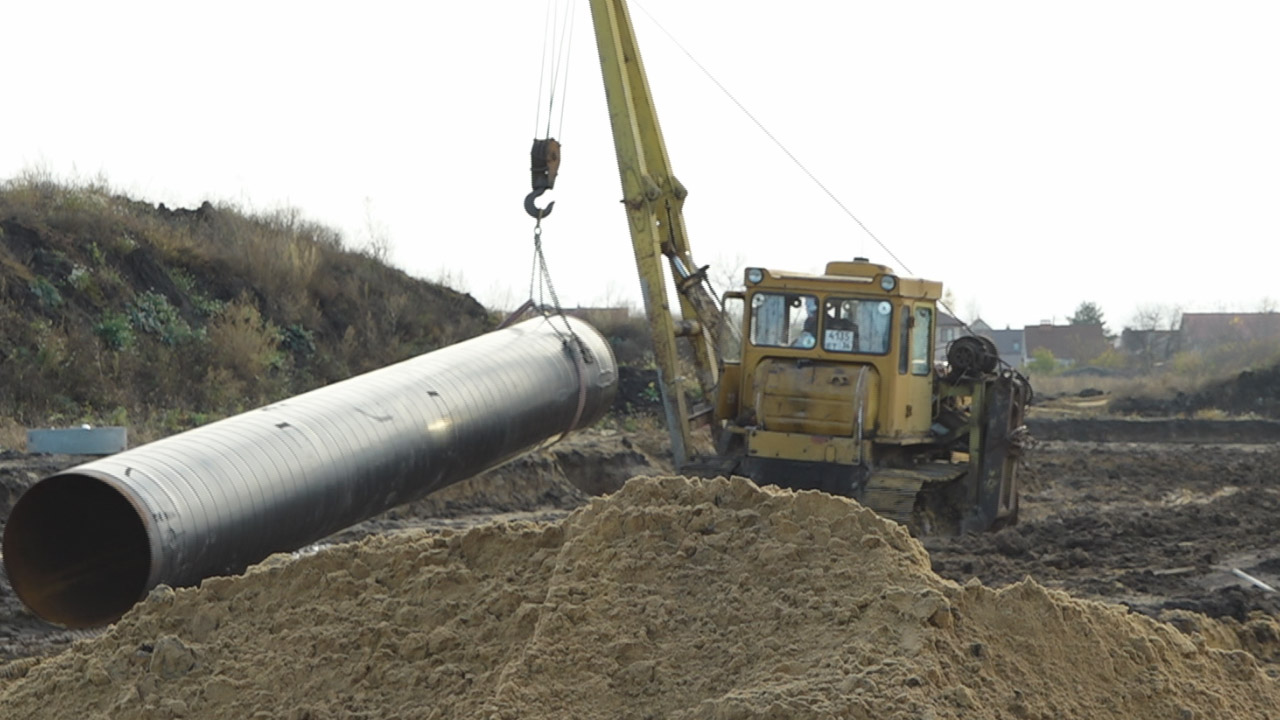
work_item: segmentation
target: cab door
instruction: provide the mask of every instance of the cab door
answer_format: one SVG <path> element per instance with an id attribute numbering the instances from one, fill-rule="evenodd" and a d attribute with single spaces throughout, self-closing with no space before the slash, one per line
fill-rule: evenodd
<path id="1" fill-rule="evenodd" d="M 715 401 L 715 422 L 713 426 L 718 428 L 723 421 L 732 422 L 739 416 L 742 396 L 742 369 L 745 313 L 745 295 L 741 292 L 731 291 L 724 294 L 722 298 L 723 315 L 716 341 L 720 376 Z"/>
<path id="2" fill-rule="evenodd" d="M 907 433 L 923 435 L 929 432 L 932 422 L 932 410 L 934 379 L 934 343 L 935 309 L 931 303 L 918 303 L 910 307 L 911 315 L 908 325 L 908 344 L 906 358 L 906 406 L 904 410 Z"/>

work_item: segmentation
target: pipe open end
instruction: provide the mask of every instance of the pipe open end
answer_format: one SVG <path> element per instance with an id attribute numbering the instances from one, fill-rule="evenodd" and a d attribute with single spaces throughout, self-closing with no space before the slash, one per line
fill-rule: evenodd
<path id="1" fill-rule="evenodd" d="M 77 473 L 51 476 L 32 486 L 15 504 L 4 529 L 3 554 L 5 569 L 14 592 L 31 610 L 45 620 L 71 628 L 97 627 L 116 621 L 134 605 L 145 593 L 151 567 L 150 543 L 142 517 L 132 503 L 114 487 L 94 477 Z"/>

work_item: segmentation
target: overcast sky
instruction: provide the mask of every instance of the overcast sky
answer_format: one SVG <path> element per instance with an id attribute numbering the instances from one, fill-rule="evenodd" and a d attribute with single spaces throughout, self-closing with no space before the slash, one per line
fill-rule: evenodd
<path id="1" fill-rule="evenodd" d="M 829 260 L 865 255 L 912 275 L 944 281 L 966 320 L 976 313 L 998 328 L 1066 318 L 1084 299 L 1099 303 L 1115 331 L 1142 305 L 1179 305 L 1187 311 L 1254 310 L 1279 299 L 1280 167 L 1280 2 L 941 2 L 642 0 L 631 8 L 675 173 L 691 191 L 684 212 L 694 254 L 718 279 L 744 264 L 816 272 Z M 449 280 L 489 304 L 514 306 L 528 297 L 533 225 L 521 206 L 528 189 L 528 149 L 536 128 L 547 0 L 395 3 L 254 2 L 188 3 L 122 1 L 11 3 L 3 10 L 5 112 L 0 113 L 0 179 L 34 167 L 65 177 L 104 177 L 139 199 L 193 208 L 206 198 L 260 211 L 289 206 L 343 231 L 354 245 L 380 233 L 391 240 L 393 263 L 419 277 Z M 560 299 L 569 306 L 639 299 L 587 3 L 577 1 L 568 66 L 552 128 L 564 146 L 554 214 L 544 221 L 543 240 Z M 653 22 L 650 13 L 898 257 L 896 263 L 741 112 Z"/>

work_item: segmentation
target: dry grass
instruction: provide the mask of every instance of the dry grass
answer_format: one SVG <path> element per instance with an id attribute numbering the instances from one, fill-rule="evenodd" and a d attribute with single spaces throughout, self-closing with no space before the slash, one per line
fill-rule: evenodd
<path id="1" fill-rule="evenodd" d="M 242 295 L 235 300 L 225 305 L 208 326 L 208 337 L 210 349 L 210 367 L 206 376 L 210 406 L 221 409 L 265 402 L 282 389 L 272 382 L 273 373 L 281 369 L 284 357 L 280 349 L 280 330 L 263 317 L 250 297 Z"/>
<path id="2" fill-rule="evenodd" d="M 1034 375 L 1030 378 L 1033 389 L 1037 395 L 1044 397 L 1053 396 L 1076 395 L 1086 390 L 1099 390 L 1109 395 L 1118 396 L 1132 395 L 1154 397 L 1192 391 L 1201 385 L 1203 381 L 1171 373 L 1163 373 L 1124 377 L 1104 377 L 1080 375 L 1071 376 L 1055 375 Z"/>
<path id="3" fill-rule="evenodd" d="M 648 321 L 644 314 L 639 312 L 601 312 L 585 311 L 582 316 L 608 339 L 619 364 L 632 365 L 651 365 L 653 361 L 653 347 L 651 333 Z"/>
<path id="4" fill-rule="evenodd" d="M 246 216 L 222 206 L 216 216 L 218 226 L 213 235 L 217 237 L 222 251 L 237 259 L 242 259 L 257 285 L 274 295 L 292 293 L 307 288 L 321 264 L 321 248 L 316 238 L 323 235 L 314 224 L 303 221 L 295 210 L 281 210 L 260 216 Z"/>
<path id="5" fill-rule="evenodd" d="M 26 451 L 26 427 L 9 417 L 0 417 L 0 449 Z"/>
<path id="6" fill-rule="evenodd" d="M 1245 342 L 1224 342 L 1204 351 L 1186 351 L 1178 353 L 1167 363 L 1146 372 L 1136 369 L 1115 368 L 1112 376 L 1031 373 L 1032 386 L 1038 394 L 1049 396 L 1075 395 L 1086 389 L 1098 389 L 1110 395 L 1150 398 L 1170 397 L 1179 393 L 1192 394 L 1208 386 L 1234 377 L 1246 370 L 1266 368 L 1280 364 L 1280 340 L 1267 339 Z"/>
<path id="7" fill-rule="evenodd" d="M 169 210 L 122 196 L 100 179 L 61 181 L 42 171 L 30 171 L 0 185 L 0 296 L 0 413 L 21 426 L 78 421 L 97 412 L 95 408 L 123 408 L 134 437 L 157 436 L 192 426 L 211 417 L 291 395 L 479 334 L 493 325 L 483 307 L 466 295 L 410 277 L 364 253 L 345 249 L 341 235 L 290 210 L 248 214 L 231 205 L 207 203 L 196 210 Z"/>

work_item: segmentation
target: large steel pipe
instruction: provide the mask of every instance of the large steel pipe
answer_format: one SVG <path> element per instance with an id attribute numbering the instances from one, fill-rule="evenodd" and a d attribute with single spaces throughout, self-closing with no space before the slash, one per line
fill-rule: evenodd
<path id="1" fill-rule="evenodd" d="M 616 386 L 616 365 L 608 344 L 591 326 L 576 320 L 539 318 L 100 460 L 66 470 L 38 482 L 16 502 L 4 531 L 3 560 L 15 593 L 40 617 L 70 627 L 90 627 L 114 622 L 156 584 L 189 585 L 212 575 L 234 574 L 274 552 L 294 550 L 386 510 L 483 471 L 570 430 L 593 423 L 609 409 Z"/>

